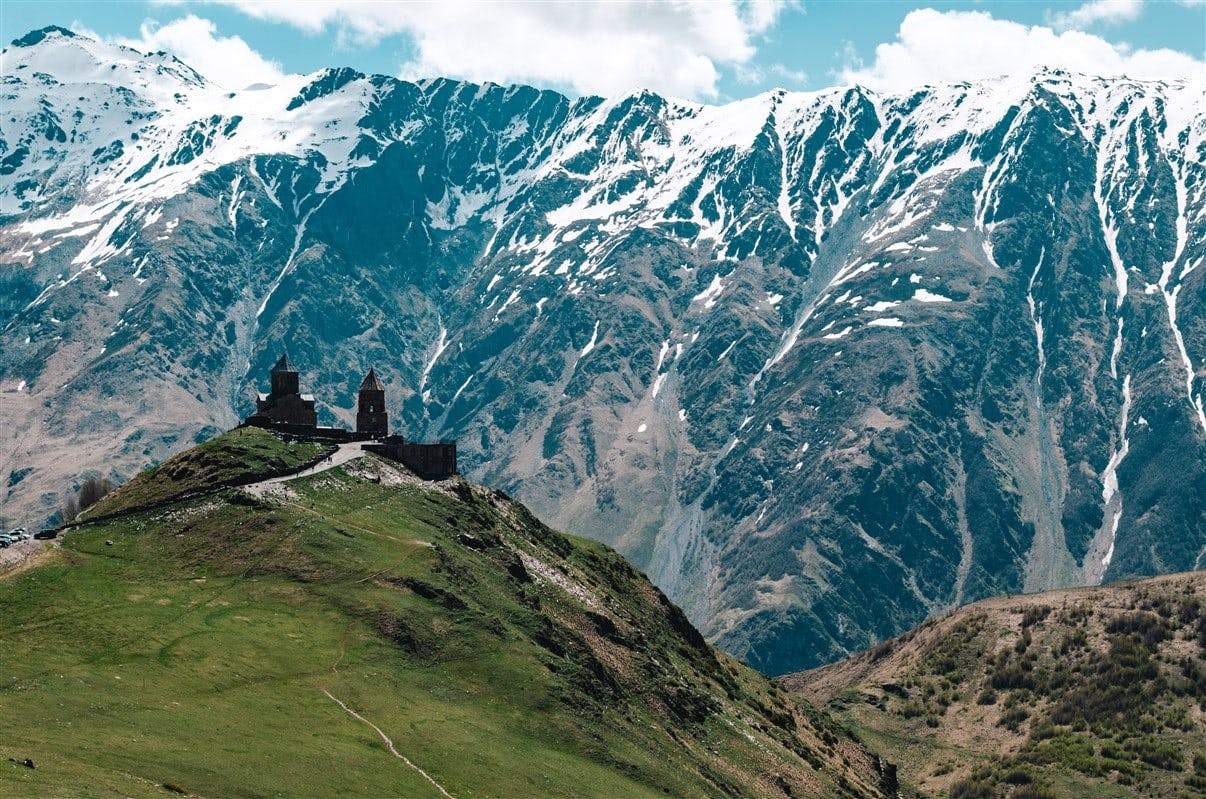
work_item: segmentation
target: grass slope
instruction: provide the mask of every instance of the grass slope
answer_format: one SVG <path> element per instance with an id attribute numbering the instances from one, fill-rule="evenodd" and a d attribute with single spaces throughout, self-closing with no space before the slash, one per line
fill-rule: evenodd
<path id="1" fill-rule="evenodd" d="M 809 705 L 708 646 L 680 612 L 620 557 L 602 545 L 553 532 L 503 495 L 462 483 L 422 484 L 383 461 L 368 457 L 288 484 L 288 490 L 260 499 L 234 488 L 81 526 L 67 535 L 54 562 L 0 581 L 0 795 L 7 797 L 164 797 L 169 784 L 208 797 L 362 796 L 453 797 L 876 796 L 892 785 L 879 760 Z M 204 460 L 237 459 L 242 433 L 204 448 Z M 139 497 L 164 497 L 160 477 L 181 484 L 161 467 L 140 479 Z M 400 760 L 370 723 L 392 741 Z"/>
<path id="2" fill-rule="evenodd" d="M 1099 587 L 994 599 L 968 606 L 845 661 L 785 678 L 783 683 L 826 708 L 859 732 L 860 738 L 899 764 L 902 783 L 915 794 L 963 799 L 1066 797 L 1201 797 L 1206 789 L 1206 571 Z"/>
<path id="3" fill-rule="evenodd" d="M 198 446 L 183 452 L 139 474 L 86 512 L 85 517 L 95 517 L 142 507 L 208 491 L 221 486 L 246 484 L 255 480 L 289 474 L 318 460 L 333 451 L 333 447 L 312 443 L 288 443 L 260 427 L 235 428 Z"/>

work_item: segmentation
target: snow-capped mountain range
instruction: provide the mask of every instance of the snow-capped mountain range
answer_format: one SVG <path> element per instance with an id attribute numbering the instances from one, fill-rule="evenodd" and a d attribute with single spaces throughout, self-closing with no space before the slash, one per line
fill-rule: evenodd
<path id="1" fill-rule="evenodd" d="M 641 94 L 608 99 L 439 79 L 414 83 L 338 69 L 229 92 L 165 53 L 148 55 L 49 27 L 4 49 L 0 160 L 0 467 L 6 513 L 48 511 L 70 482 L 93 471 L 120 477 L 236 420 L 284 345 L 331 420 L 349 418 L 356 383 L 370 364 L 385 378 L 396 425 L 415 437 L 456 436 L 473 478 L 511 490 L 554 524 L 616 544 L 720 644 L 770 673 L 810 666 L 904 629 L 930 613 L 987 595 L 1206 566 L 1206 268 L 1206 81 L 1167 83 L 1044 72 L 886 96 L 853 86 L 809 93 L 775 91 L 721 107 Z"/>

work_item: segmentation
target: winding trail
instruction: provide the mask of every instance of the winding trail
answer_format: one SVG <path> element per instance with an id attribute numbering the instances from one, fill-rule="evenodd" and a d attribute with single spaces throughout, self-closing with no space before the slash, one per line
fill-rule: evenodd
<path id="1" fill-rule="evenodd" d="M 363 448 L 363 442 L 350 442 L 336 445 L 336 450 L 326 459 L 311 467 L 288 474 L 270 478 L 242 486 L 244 490 L 261 497 L 270 491 L 274 486 L 282 486 L 285 482 L 323 472 L 349 462 L 366 454 Z"/>
<path id="2" fill-rule="evenodd" d="M 411 761 L 397 750 L 392 740 L 376 725 L 352 709 L 325 689 L 321 689 L 323 693 L 342 708 L 347 713 L 374 729 L 382 739 L 393 756 L 401 760 L 408 766 L 419 774 L 433 786 L 440 794 L 448 799 L 456 799 L 450 794 L 426 772 Z"/>

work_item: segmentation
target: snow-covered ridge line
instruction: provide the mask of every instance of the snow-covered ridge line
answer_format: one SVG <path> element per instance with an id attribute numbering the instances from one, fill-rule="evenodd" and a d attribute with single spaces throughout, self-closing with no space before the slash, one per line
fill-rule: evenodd
<path id="1" fill-rule="evenodd" d="M 1109 166 L 1139 109 L 1165 107 L 1177 130 L 1162 132 L 1169 161 L 1185 161 L 1202 128 L 1200 96 L 1206 82 L 1147 82 L 1042 71 L 1026 76 L 927 87 L 910 94 L 881 94 L 854 86 L 799 93 L 777 90 L 722 105 L 693 103 L 640 92 L 612 99 L 569 99 L 555 93 L 436 80 L 415 82 L 329 69 L 230 92 L 206 83 L 185 67 L 118 46 L 52 31 L 34 45 L 6 48 L 5 59 L 17 80 L 4 88 L 17 116 L 33 128 L 46 103 L 64 119 L 85 85 L 96 90 L 66 148 L 31 134 L 12 180 L 0 185 L 0 209 L 19 218 L 14 230 L 31 241 L 16 254 L 32 258 L 47 236 L 99 228 L 74 260 L 79 267 L 100 266 L 132 240 L 121 224 L 182 193 L 219 168 L 232 169 L 224 213 L 237 233 L 239 204 L 257 182 L 268 200 L 291 216 L 299 235 L 273 286 L 286 276 L 302 247 L 307 223 L 320 204 L 392 145 L 413 146 L 434 133 L 452 144 L 463 134 L 449 118 L 487 126 L 494 154 L 473 164 L 445 164 L 441 194 L 426 205 L 428 230 L 452 230 L 478 220 L 496 227 L 486 255 L 523 259 L 525 268 L 499 273 L 482 298 L 500 319 L 521 297 L 525 282 L 556 274 L 571 295 L 617 277 L 611 256 L 627 233 L 651 227 L 734 264 L 751 255 L 777 260 L 788 249 L 810 263 L 857 194 L 889 190 L 890 212 L 867 235 L 888 243 L 886 253 L 907 246 L 889 239 L 932 211 L 933 193 L 955 174 L 985 168 L 975 199 L 977 228 L 990 263 L 999 192 L 1025 139 L 1015 137 L 1041 90 L 1066 102 L 1099 155 L 1096 196 L 1122 303 L 1127 274 L 1117 253 L 1114 214 L 1110 207 Z M 773 214 L 757 211 L 733 180 L 740 159 L 767 151 L 779 175 Z M 491 92 L 557 104 L 561 114 L 547 126 L 517 103 L 509 119 L 481 120 L 467 103 Z M 297 159 L 320 171 L 319 184 L 303 196 L 260 175 L 256 161 L 274 156 Z M 1006 109 L 1015 109 L 998 153 L 983 158 L 975 148 L 1001 124 Z M 534 214 L 527 197 L 547 183 L 559 184 L 557 204 Z M 718 278 L 698 297 L 703 313 L 731 299 Z M 879 264 L 867 255 L 843 271 L 838 283 L 861 278 Z M 796 324 L 764 367 L 773 368 L 789 353 L 801 332 Z M 84 183 L 68 209 L 53 206 L 55 190 Z M 812 138 L 823 129 L 830 132 L 818 151 Z M 47 70 L 50 78 L 33 82 L 23 76 Z M 393 109 L 385 119 L 373 120 L 383 106 Z"/>
<path id="2" fill-rule="evenodd" d="M 1039 83 L 1076 84 L 1076 92 L 1096 101 L 1128 93 L 1103 91 L 1117 81 L 1045 71 L 1026 77 L 926 88 L 918 108 L 905 112 L 907 95 L 880 95 L 857 86 L 813 92 L 786 92 L 778 90 L 719 106 L 662 99 L 645 92 L 596 103 L 587 116 L 567 119 L 562 144 L 543 171 L 553 170 L 590 147 L 589 141 L 618 109 L 644 100 L 667 128 L 664 145 L 643 142 L 643 169 L 665 166 L 668 160 L 731 148 L 750 149 L 768 120 L 774 118 L 780 140 L 782 180 L 793 172 L 790 135 L 815 124 L 818 112 L 839 106 L 848 94 L 867 98 L 885 125 L 903 112 L 920 122 L 917 143 L 942 140 L 961 133 L 980 134 L 996 123 L 1001 107 L 1019 103 Z M 410 86 L 393 78 L 358 76 L 325 94 L 314 90 L 331 71 L 289 76 L 279 86 L 254 86 L 232 93 L 197 80 L 180 79 L 175 71 L 163 72 L 160 55 L 141 57 L 160 71 L 136 84 L 135 96 L 152 111 L 152 122 L 139 128 L 143 142 L 93 177 L 113 176 L 106 188 L 113 189 L 150 163 L 137 152 L 149 153 L 154 143 L 167 147 L 180 141 L 189 126 L 205 118 L 240 119 L 234 135 L 216 137 L 226 145 L 207 147 L 198 168 L 176 170 L 159 163 L 132 183 L 139 193 L 154 189 L 160 198 L 178 192 L 201 172 L 232 162 L 253 152 L 300 155 L 319 151 L 334 171 L 348 168 L 357 134 L 357 105 L 361 113 L 378 93 L 373 84 Z M 78 36 L 50 35 L 31 47 L 8 47 L 4 53 L 13 75 L 42 68 L 55 76 L 55 64 L 67 64 L 56 77 L 70 94 L 102 77 L 106 82 L 128 80 L 123 69 L 113 78 L 99 68 L 108 63 L 138 64 L 136 51 Z M 559 227 L 581 218 L 605 218 L 632 205 L 636 197 L 594 206 L 584 196 L 549 217 Z M 655 211 L 667 210 L 693 175 L 689 170 L 675 169 L 662 176 L 657 192 L 640 203 Z M 1198 87 L 1160 82 L 1126 81 L 1161 95 L 1163 102 L 1176 109 L 1193 108 L 1188 96 Z M 817 208 L 816 238 L 840 215 L 846 199 L 840 178 L 831 183 L 835 196 L 831 209 Z M 793 195 L 797 187 L 781 186 L 779 210 L 794 239 L 797 215 Z M 450 224 L 485 200 L 479 196 L 461 201 Z M 133 130 L 102 130 L 89 137 L 90 142 L 109 144 L 105 134 L 129 133 Z M 28 86 L 33 92 L 17 92 L 13 97 L 28 100 L 31 93 L 54 94 L 54 87 Z M 632 167 L 622 167 L 610 177 L 619 178 Z M 87 70 L 74 66 L 83 60 L 91 66 Z M 781 127 L 789 117 L 794 131 Z"/>

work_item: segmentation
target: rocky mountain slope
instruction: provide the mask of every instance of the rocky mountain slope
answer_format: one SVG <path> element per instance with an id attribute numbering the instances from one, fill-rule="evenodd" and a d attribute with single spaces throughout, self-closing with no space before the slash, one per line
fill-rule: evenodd
<path id="1" fill-rule="evenodd" d="M 830 710 L 857 729 L 861 738 L 898 761 L 904 790 L 926 796 L 977 797 L 1192 797 L 1206 789 L 1206 571 L 1099 587 L 988 600 L 959 610 L 844 661 L 783 679 L 785 684 Z"/>
<path id="2" fill-rule="evenodd" d="M 287 344 L 328 421 L 349 420 L 356 382 L 370 364 L 385 380 L 395 421 L 409 436 L 456 436 L 468 474 L 517 494 L 545 520 L 615 545 L 675 600 L 714 642 L 772 674 L 826 662 L 908 628 L 934 612 L 985 596 L 1192 568 L 1206 561 L 1206 420 L 1201 391 L 1206 348 L 1206 186 L 1203 84 L 1111 80 L 1053 72 L 883 96 L 857 87 L 810 93 L 773 92 L 719 107 L 641 94 L 610 99 L 438 80 L 411 83 L 339 69 L 233 91 L 210 85 L 182 63 L 48 28 L 5 48 L 0 155 L 0 480 L 7 508 L 42 510 L 83 471 L 123 476 L 228 426 L 250 408 L 251 387 Z"/>
<path id="3" fill-rule="evenodd" d="M 220 462 L 271 475 L 281 458 L 309 459 L 259 430 L 237 430 L 173 458 L 95 506 L 48 563 L 0 582 L 0 709 L 21 725 L 7 725 L 0 747 L 0 794 L 12 797 L 164 796 L 165 789 L 205 796 L 654 797 L 888 796 L 894 791 L 893 771 L 825 716 L 706 643 L 679 610 L 618 555 L 601 544 L 553 532 L 504 495 L 460 480 L 424 483 L 391 464 L 368 455 L 255 493 L 197 480 Z"/>

